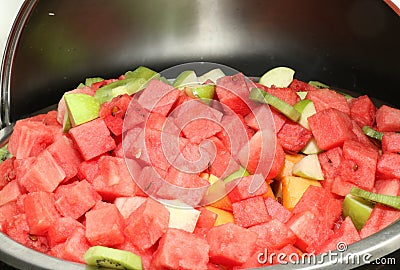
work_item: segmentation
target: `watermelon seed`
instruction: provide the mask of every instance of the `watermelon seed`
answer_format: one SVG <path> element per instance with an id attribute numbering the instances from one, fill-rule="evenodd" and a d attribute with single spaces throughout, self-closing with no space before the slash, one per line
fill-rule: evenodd
<path id="1" fill-rule="evenodd" d="M 120 108 L 119 110 L 118 106 L 114 106 L 112 109 L 112 116 L 117 116 L 115 115 L 119 112 Z"/>
<path id="2" fill-rule="evenodd" d="M 149 190 L 150 186 L 151 188 L 152 182 L 150 182 L 146 185 L 145 190 L 145 191 Z"/>
<path id="3" fill-rule="evenodd" d="M 358 169 L 358 165 L 356 164 L 354 164 L 353 169 L 355 171 L 359 170 Z"/>
<path id="4" fill-rule="evenodd" d="M 333 163 L 331 159 L 328 159 L 328 163 Z"/>
<path id="5" fill-rule="evenodd" d="M 38 239 L 39 238 L 35 235 L 29 234 L 28 236 L 31 241 L 37 241 Z"/>

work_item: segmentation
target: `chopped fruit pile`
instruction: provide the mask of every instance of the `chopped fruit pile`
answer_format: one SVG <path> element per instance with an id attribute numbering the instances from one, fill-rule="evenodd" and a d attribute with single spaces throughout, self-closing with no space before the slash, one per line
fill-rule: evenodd
<path id="1" fill-rule="evenodd" d="M 318 254 L 336 249 L 339 241 L 349 245 L 381 230 L 400 219 L 400 110 L 384 105 L 378 109 L 367 96 L 353 97 L 341 94 L 318 82 L 305 83 L 294 78 L 295 71 L 284 66 L 267 71 L 257 83 L 240 73 L 228 77 L 218 68 L 199 76 L 192 70 L 185 71 L 172 81 L 145 67 L 140 67 L 115 79 L 90 78 L 76 89 L 65 93 L 56 110 L 17 121 L 7 145 L 0 149 L 0 230 L 14 240 L 32 249 L 70 261 L 120 269 L 238 269 L 264 266 L 279 263 L 276 258 L 260 260 L 266 249 L 270 253 L 301 256 L 306 253 Z"/>

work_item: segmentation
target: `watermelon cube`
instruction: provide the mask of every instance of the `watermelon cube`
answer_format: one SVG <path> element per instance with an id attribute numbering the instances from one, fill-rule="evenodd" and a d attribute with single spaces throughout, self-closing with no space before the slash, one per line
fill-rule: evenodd
<path id="1" fill-rule="evenodd" d="M 0 207 L 10 202 L 16 201 L 17 199 L 21 194 L 21 193 L 17 180 L 12 180 L 14 181 L 9 182 L 4 188 L 0 190 Z"/>
<path id="2" fill-rule="evenodd" d="M 354 133 L 355 137 L 355 139 L 353 139 L 363 144 L 368 147 L 372 147 L 373 148 L 378 149 L 377 145 L 365 134 L 360 126 L 353 120 L 352 121 L 352 132 Z"/>
<path id="3" fill-rule="evenodd" d="M 116 197 L 127 196 L 125 197 L 134 196 L 137 192 L 138 188 L 136 184 L 131 176 L 124 159 L 116 157 L 108 156 L 102 156 L 98 161 L 99 170 L 99 174 L 93 179 L 92 185 L 95 190 L 102 196 L 103 200 L 108 201 L 113 201 Z"/>
<path id="4" fill-rule="evenodd" d="M 392 132 L 386 132 L 383 134 L 382 141 L 382 149 L 383 153 L 387 153 L 390 152 L 395 153 L 399 153 L 400 151 L 400 133 Z"/>
<path id="5" fill-rule="evenodd" d="M 378 152 L 375 148 L 367 147 L 359 142 L 353 141 L 345 141 L 343 145 L 343 158 L 340 165 L 339 170 L 338 176 L 344 181 L 352 183 L 357 186 L 364 189 L 371 191 L 373 189 L 375 180 L 375 175 L 378 158 Z"/>
<path id="6" fill-rule="evenodd" d="M 341 147 L 335 147 L 321 153 L 317 155 L 324 175 L 324 181 L 321 181 L 322 186 L 326 189 L 330 191 L 332 191 L 332 186 L 335 180 L 335 178 L 340 171 L 338 169 L 341 163 L 343 152 Z"/>
<path id="7" fill-rule="evenodd" d="M 400 109 L 393 108 L 386 105 L 383 105 L 377 110 L 376 115 L 376 124 L 378 131 L 383 132 L 395 132 L 400 131 Z"/>
<path id="8" fill-rule="evenodd" d="M 276 200 L 268 196 L 265 200 L 265 204 L 267 208 L 268 213 L 271 217 L 273 219 L 279 220 L 280 222 L 285 223 L 293 216 L 292 212 L 287 209 L 280 203 Z"/>
<path id="9" fill-rule="evenodd" d="M 195 143 L 199 143 L 208 138 L 215 135 L 216 134 L 222 130 L 222 129 L 219 123 L 214 122 L 213 120 L 200 118 L 201 119 L 195 119 L 187 124 L 182 130 L 183 135 L 191 141 Z"/>
<path id="10" fill-rule="evenodd" d="M 285 116 L 271 107 L 271 108 L 266 104 L 260 104 L 260 105 L 253 109 L 252 112 L 245 116 L 244 120 L 247 125 L 251 128 L 256 131 L 260 130 L 260 125 L 263 118 L 264 120 L 267 115 L 268 117 L 269 111 L 270 111 L 272 115 L 272 121 L 274 122 L 275 132 L 276 133 L 278 133 L 286 121 L 287 120 L 286 116 Z"/>
<path id="11" fill-rule="evenodd" d="M 140 250 L 144 250 L 148 249 L 154 245 L 166 232 L 168 228 L 169 220 L 169 212 L 166 207 L 150 198 L 147 198 L 145 202 L 136 209 L 129 217 L 126 223 L 127 224 L 124 230 L 124 232 L 127 238 L 134 246 Z"/>
<path id="12" fill-rule="evenodd" d="M 357 230 L 352 222 L 350 217 L 346 217 L 345 219 L 340 225 L 339 229 L 336 230 L 333 235 L 332 235 L 326 240 L 315 247 L 314 246 L 315 254 L 319 254 L 330 251 L 338 249 L 338 244 L 341 243 L 346 243 L 346 245 L 349 245 L 357 241 L 361 240 L 361 239 Z"/>
<path id="13" fill-rule="evenodd" d="M 271 219 L 270 221 L 257 225 L 248 228 L 249 230 L 257 233 L 258 235 L 257 245 L 260 247 L 264 247 L 270 250 L 274 250 L 282 248 L 289 244 L 295 244 L 297 238 L 295 234 L 283 223 L 276 219 Z"/>
<path id="14" fill-rule="evenodd" d="M 210 262 L 224 265 L 229 267 L 238 266 L 246 262 L 253 254 L 256 248 L 256 244 L 258 235 L 254 232 L 232 223 L 228 223 L 211 228 L 207 234 L 207 240 L 209 244 L 209 252 Z"/>
<path id="15" fill-rule="evenodd" d="M 209 167 L 210 173 L 220 178 L 224 178 L 231 174 L 239 169 L 239 164 L 236 163 L 229 150 L 230 149 L 226 149 L 224 145 L 217 137 L 214 136 L 208 139 L 208 140 L 214 143 L 215 148 L 216 152 L 209 153 L 212 157 L 216 156 Z"/>
<path id="16" fill-rule="evenodd" d="M 400 155 L 396 153 L 385 153 L 379 157 L 376 169 L 377 176 L 378 178 L 385 179 L 400 178 Z"/>
<path id="17" fill-rule="evenodd" d="M 125 224 L 124 220 L 117 208 L 114 204 L 105 204 L 100 207 L 93 209 L 89 211 L 85 214 L 86 220 L 86 230 L 85 235 L 87 239 L 91 245 L 98 245 L 112 247 L 120 244 L 125 241 L 125 237 L 123 232 Z"/>
<path id="18" fill-rule="evenodd" d="M 400 211 L 393 208 L 378 204 L 377 204 L 372 211 L 370 217 L 364 225 L 360 232 L 360 236 L 362 239 L 367 237 L 387 227 L 393 223 L 400 219 Z"/>
<path id="19" fill-rule="evenodd" d="M 78 167 L 77 178 L 81 180 L 86 180 L 90 183 L 92 183 L 95 177 L 99 174 L 99 170 L 98 161 L 101 156 L 98 157 L 90 160 L 89 160 L 81 162 Z"/>
<path id="20" fill-rule="evenodd" d="M 64 181 L 66 181 L 76 176 L 78 171 L 79 164 L 83 161 L 81 156 L 78 150 L 74 146 L 72 140 L 71 140 L 65 136 L 60 136 L 54 143 L 50 145 L 47 149 L 53 157 L 57 164 L 62 168 L 66 175 Z"/>
<path id="21" fill-rule="evenodd" d="M 151 112 L 155 112 L 165 116 L 169 113 L 172 107 L 180 95 L 180 91 L 173 88 L 174 87 L 166 83 L 156 79 L 151 79 L 147 86 L 140 94 L 138 101 L 144 108 Z"/>
<path id="22" fill-rule="evenodd" d="M 29 233 L 36 235 L 45 235 L 49 229 L 60 216 L 60 215 L 56 209 L 55 206 L 54 194 L 41 191 L 29 193 L 24 200 L 24 208 L 26 215 L 26 219 L 29 226 Z"/>
<path id="23" fill-rule="evenodd" d="M 136 196 L 132 196 L 134 197 L 119 197 L 115 199 L 114 203 L 120 212 L 124 219 L 127 219 L 130 215 L 133 212 L 142 204 L 146 201 L 146 197 Z"/>
<path id="24" fill-rule="evenodd" d="M 233 212 L 235 223 L 236 224 L 246 228 L 263 223 L 268 222 L 271 218 L 268 213 L 264 200 L 262 196 L 255 196 L 257 197 L 252 197 L 238 202 L 232 203 Z"/>
<path id="25" fill-rule="evenodd" d="M 231 110 L 237 114 L 244 116 L 250 113 L 249 103 L 250 104 L 248 97 L 249 95 L 249 89 L 244 76 L 241 72 L 237 74 L 232 76 L 225 76 L 217 80 L 215 90 L 217 96 L 220 102 L 225 105 Z"/>
<path id="26" fill-rule="evenodd" d="M 53 192 L 61 182 L 65 179 L 66 175 L 63 169 L 59 166 L 54 158 L 47 149 L 43 151 L 43 152 L 36 157 L 30 167 L 25 169 L 27 169 L 25 173 L 19 180 L 20 185 L 30 192 L 38 191 Z"/>
<path id="27" fill-rule="evenodd" d="M 72 235 L 76 228 L 80 228 L 84 229 L 84 226 L 78 221 L 70 217 L 61 217 L 55 221 L 49 228 L 48 230 L 47 237 L 50 248 L 51 248 L 57 245 L 66 241 Z"/>
<path id="28" fill-rule="evenodd" d="M 310 185 L 307 189 L 294 208 L 292 212 L 295 215 L 302 212 L 309 211 L 313 213 L 315 217 L 319 219 L 322 225 L 329 229 L 333 228 L 335 223 L 340 217 L 342 213 L 342 206 L 341 201 L 333 197 L 333 195 L 327 190 L 321 187 L 314 186 Z"/>
<path id="29" fill-rule="evenodd" d="M 305 82 L 301 81 L 297 79 L 293 79 L 293 80 L 289 86 L 289 88 L 296 92 L 303 91 L 313 91 L 318 90 L 319 92 L 319 89 Z"/>
<path id="30" fill-rule="evenodd" d="M 67 185 L 63 185 L 58 188 L 55 192 L 55 205 L 57 209 L 62 216 L 68 217 L 72 217 L 73 219 L 77 219 L 83 215 L 99 201 L 101 200 L 101 197 L 94 189 L 86 180 L 82 180 Z"/>
<path id="31" fill-rule="evenodd" d="M 355 98 L 352 98 L 349 103 L 350 109 L 350 115 L 353 120 L 362 128 L 364 126 L 373 126 L 375 119 L 376 110 L 377 110 L 375 106 L 371 100 L 367 95 L 363 95 Z"/>
<path id="32" fill-rule="evenodd" d="M 296 93 L 296 92 L 289 88 L 279 87 L 271 86 L 273 87 L 267 87 L 260 84 L 257 84 L 257 88 L 258 87 L 264 90 L 274 96 L 279 98 L 280 99 L 293 106 L 295 104 L 300 100 L 300 98 Z"/>
<path id="33" fill-rule="evenodd" d="M 204 207 L 200 207 L 199 210 L 200 210 L 200 214 L 197 221 L 196 226 L 196 228 L 206 228 L 208 229 L 213 227 L 217 218 L 218 215 L 214 212 L 211 211 Z"/>
<path id="34" fill-rule="evenodd" d="M 111 137 L 110 132 L 107 127 L 103 119 L 100 118 L 87 122 L 81 125 L 74 127 L 69 130 L 69 133 L 72 137 L 78 149 L 85 160 L 89 160 L 100 155 L 108 152 L 114 149 L 116 146 L 114 139 Z"/>
<path id="35" fill-rule="evenodd" d="M 0 190 L 10 182 L 16 178 L 16 173 L 14 167 L 14 162 L 15 158 L 9 158 L 0 163 Z"/>
<path id="36" fill-rule="evenodd" d="M 308 118 L 308 120 L 310 127 L 318 146 L 323 150 L 327 150 L 334 147 L 342 145 L 344 141 L 356 138 L 352 130 L 353 125 L 349 116 L 345 113 L 334 108 L 330 108 L 316 113 Z"/>
<path id="37" fill-rule="evenodd" d="M 47 253 L 49 248 L 48 246 L 47 239 L 45 236 L 36 235 L 32 235 L 32 234 L 28 225 L 26 214 L 22 213 L 17 214 L 17 215 L 9 217 L 4 224 L 4 233 L 9 237 L 19 243 L 23 245 L 36 250 L 43 253 Z"/>
<path id="38" fill-rule="evenodd" d="M 0 207 L 0 231 L 5 232 L 5 228 L 4 224 L 8 218 L 12 217 L 18 214 L 19 212 L 16 201 L 12 202 L 10 202 L 1 206 Z"/>
<path id="39" fill-rule="evenodd" d="M 296 234 L 297 238 L 295 245 L 297 247 L 304 252 L 312 251 L 312 248 L 321 242 L 326 240 L 333 234 L 333 230 L 327 228 L 326 225 L 321 224 L 321 219 L 311 211 L 304 211 L 293 215 L 292 218 L 285 224 Z"/>
<path id="40" fill-rule="evenodd" d="M 241 178 L 236 180 L 237 184 L 228 195 L 229 198 L 232 203 L 241 201 L 242 200 L 257 196 L 264 195 L 268 190 L 267 184 L 265 183 L 264 179 L 261 175 L 257 174 L 258 175 L 252 175 L 244 177 Z M 250 189 L 252 183 L 255 184 L 261 183 L 261 185 L 259 185 L 258 189 L 254 191 Z"/>
<path id="41" fill-rule="evenodd" d="M 134 99 L 132 99 L 126 112 L 124 118 L 123 132 L 131 130 L 132 128 L 142 126 L 146 119 L 149 113 L 147 110 L 142 107 L 139 103 L 135 97 Z"/>
<path id="42" fill-rule="evenodd" d="M 340 111 L 348 115 L 350 115 L 350 108 L 346 99 L 344 95 L 340 94 L 335 91 L 327 89 L 321 89 L 318 91 L 309 91 L 307 94 L 306 99 L 313 101 L 316 111 L 319 112 L 323 111 L 323 110 L 332 108 Z"/>
<path id="43" fill-rule="evenodd" d="M 306 145 L 310 140 L 313 136 L 311 132 L 297 123 L 290 121 L 286 121 L 285 123 L 277 134 L 277 138 L 284 150 L 288 152 L 295 153 L 299 151 L 306 146 Z"/>
<path id="44" fill-rule="evenodd" d="M 202 269 L 206 270 L 208 269 L 207 265 L 209 260 L 208 251 L 209 253 L 209 246 L 206 240 L 188 232 L 176 229 L 169 229 L 163 236 L 160 241 L 158 249 L 154 255 L 151 268 L 158 269 L 183 269 L 181 270 Z"/>
<path id="45" fill-rule="evenodd" d="M 75 262 L 81 263 L 85 263 L 84 259 L 83 258 L 85 253 L 90 247 L 90 245 L 87 240 L 85 236 L 85 230 L 82 228 L 78 227 L 73 231 L 71 236 L 67 239 L 63 246 L 64 249 L 62 253 L 62 257 L 63 259 Z"/>
<path id="46" fill-rule="evenodd" d="M 377 180 L 375 183 L 375 192 L 379 194 L 384 194 L 394 196 L 398 196 L 399 193 L 400 195 L 400 179 L 383 179 L 381 180 Z"/>
<path id="47" fill-rule="evenodd" d="M 99 113 L 100 118 L 104 119 L 105 122 L 110 131 L 115 135 L 118 136 L 122 134 L 123 127 L 125 114 L 127 110 L 132 99 L 132 97 L 127 94 L 123 94 L 113 98 L 110 102 L 104 102 L 101 106 Z"/>
<path id="48" fill-rule="evenodd" d="M 53 143 L 56 137 L 55 134 L 56 129 L 61 135 L 61 129 L 53 126 L 47 126 L 41 122 L 31 121 L 28 119 L 24 120 L 20 120 L 16 122 L 13 132 L 10 137 L 8 145 L 8 149 L 11 154 L 18 159 L 37 156 L 48 146 Z"/>

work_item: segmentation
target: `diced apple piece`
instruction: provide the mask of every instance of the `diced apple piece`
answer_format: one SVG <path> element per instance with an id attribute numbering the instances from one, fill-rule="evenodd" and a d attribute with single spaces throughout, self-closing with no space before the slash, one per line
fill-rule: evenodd
<path id="1" fill-rule="evenodd" d="M 220 78 L 224 77 L 225 75 L 223 71 L 221 69 L 217 68 L 215 69 L 213 69 L 202 75 L 198 77 L 199 82 L 202 83 L 207 82 L 205 81 L 210 80 L 215 83 Z"/>
<path id="2" fill-rule="evenodd" d="M 197 221 L 200 215 L 200 211 L 195 209 L 192 207 L 184 203 L 177 200 L 170 201 L 168 200 L 163 200 L 161 201 L 168 210 L 170 214 L 168 227 L 171 228 L 180 229 L 192 233 L 196 227 Z"/>
<path id="3" fill-rule="evenodd" d="M 268 71 L 260 77 L 259 83 L 268 87 L 274 86 L 277 87 L 288 87 L 293 80 L 293 79 L 295 72 L 293 69 L 286 67 L 277 67 Z"/>
<path id="4" fill-rule="evenodd" d="M 314 104 L 311 100 L 305 99 L 303 99 L 295 104 L 294 107 L 297 110 L 301 113 L 301 115 L 298 121 L 299 124 L 305 128 L 310 129 L 310 127 L 308 123 L 308 118 L 316 113 L 316 110 Z"/>
<path id="5" fill-rule="evenodd" d="M 178 89 L 182 89 L 186 87 L 190 87 L 194 85 L 198 85 L 199 83 L 196 73 L 192 70 L 186 70 L 179 74 L 173 83 L 173 86 Z"/>
<path id="6" fill-rule="evenodd" d="M 361 198 L 359 198 L 350 194 L 347 194 L 343 202 L 343 217 L 345 217 L 349 216 L 357 230 L 361 230 L 368 219 L 371 213 L 373 208 L 373 204 Z"/>
<path id="7" fill-rule="evenodd" d="M 308 155 L 298 162 L 293 166 L 293 174 L 299 176 L 310 179 L 315 180 L 324 180 L 324 176 L 319 161 L 317 154 L 311 154 L 313 155 Z"/>
<path id="8" fill-rule="evenodd" d="M 318 146 L 316 141 L 314 137 L 306 144 L 306 146 L 300 151 L 304 154 L 308 155 L 313 154 L 317 154 L 323 151 L 318 147 Z"/>

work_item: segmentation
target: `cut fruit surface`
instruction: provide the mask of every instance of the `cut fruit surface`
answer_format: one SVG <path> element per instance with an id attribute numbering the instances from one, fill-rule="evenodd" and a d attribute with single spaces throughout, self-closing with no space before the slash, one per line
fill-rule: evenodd
<path id="1" fill-rule="evenodd" d="M 286 67 L 277 67 L 268 71 L 263 75 L 261 77 L 259 81 L 259 83 L 264 85 L 268 87 L 270 87 L 274 85 L 276 87 L 288 87 L 293 80 L 293 79 L 295 72 L 293 69 Z"/>
<path id="2" fill-rule="evenodd" d="M 370 202 L 361 198 L 348 194 L 345 198 L 342 205 L 343 205 L 343 217 L 345 217 L 349 216 L 357 230 L 361 230 L 368 219 L 373 209 L 373 204 Z"/>
<path id="3" fill-rule="evenodd" d="M 142 262 L 141 257 L 131 252 L 102 246 L 93 246 L 87 250 L 87 251 L 84 255 L 84 259 L 87 264 L 99 267 L 109 268 L 116 269 L 131 269 L 138 270 L 142 269 Z"/>
<path id="4" fill-rule="evenodd" d="M 307 155 L 293 166 L 293 174 L 299 176 L 314 180 L 324 180 L 324 176 L 319 162 L 318 157 L 315 153 L 311 155 Z"/>
<path id="5" fill-rule="evenodd" d="M 197 76 L 194 70 L 186 70 L 179 74 L 177 78 L 174 80 L 173 85 L 175 88 L 179 89 L 183 89 L 184 87 L 188 87 L 199 84 Z"/>
<path id="6" fill-rule="evenodd" d="M 67 107 L 69 119 L 71 122 L 72 126 L 76 126 L 90 121 L 94 119 L 98 118 L 99 114 L 100 106 L 99 102 L 93 97 L 89 95 L 85 94 L 80 94 L 76 93 L 74 94 L 68 94 L 64 95 L 64 97 Z"/>

